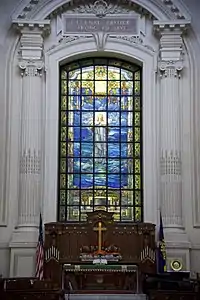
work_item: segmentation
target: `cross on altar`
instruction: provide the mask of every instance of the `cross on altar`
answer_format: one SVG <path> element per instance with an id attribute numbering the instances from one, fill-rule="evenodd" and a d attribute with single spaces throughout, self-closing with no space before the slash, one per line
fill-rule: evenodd
<path id="1" fill-rule="evenodd" d="M 99 221 L 98 223 L 98 227 L 94 227 L 93 230 L 98 232 L 98 251 L 101 251 L 102 241 L 102 232 L 106 230 L 106 228 L 102 227 L 102 222 Z"/>

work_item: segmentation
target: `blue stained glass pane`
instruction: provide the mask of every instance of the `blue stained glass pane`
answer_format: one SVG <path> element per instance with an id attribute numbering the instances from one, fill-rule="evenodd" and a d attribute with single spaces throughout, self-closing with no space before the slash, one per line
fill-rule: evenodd
<path id="1" fill-rule="evenodd" d="M 74 173 L 73 178 L 74 187 L 80 187 L 80 175 L 79 174 L 75 174 Z"/>
<path id="2" fill-rule="evenodd" d="M 101 158 L 99 159 L 95 158 L 95 162 L 94 160 L 95 165 L 94 165 L 95 167 L 94 172 L 97 173 L 106 173 L 106 160 Z"/>
<path id="3" fill-rule="evenodd" d="M 93 171 L 93 160 L 91 159 L 86 158 L 82 158 L 81 161 L 81 172 L 84 173 L 92 173 Z"/>
<path id="4" fill-rule="evenodd" d="M 94 102 L 95 106 L 94 104 L 95 111 L 96 110 L 100 111 L 101 110 L 103 111 L 107 109 L 107 97 L 105 96 L 98 96 L 100 97 L 95 97 Z"/>
<path id="5" fill-rule="evenodd" d="M 74 158 L 73 161 L 74 170 L 72 170 L 76 173 L 80 173 L 80 158 Z"/>
<path id="6" fill-rule="evenodd" d="M 127 126 L 128 124 L 128 112 L 121 112 L 121 126 Z"/>
<path id="7" fill-rule="evenodd" d="M 120 160 L 118 159 L 108 159 L 108 173 L 120 173 Z"/>
<path id="8" fill-rule="evenodd" d="M 85 125 L 89 126 L 93 125 L 93 112 L 84 111 L 86 112 L 82 112 L 82 125 L 85 126 Z"/>
<path id="9" fill-rule="evenodd" d="M 120 108 L 121 97 L 117 96 L 108 96 L 108 110 L 111 111 L 116 111 L 118 110 L 119 112 Z"/>
<path id="10" fill-rule="evenodd" d="M 127 150 L 127 144 L 125 143 L 121 143 L 121 157 L 127 157 L 128 151 L 127 152 L 128 148 Z"/>
<path id="11" fill-rule="evenodd" d="M 88 188 L 93 186 L 93 174 L 81 174 L 81 188 Z"/>
<path id="12" fill-rule="evenodd" d="M 120 127 L 110 127 L 108 133 L 108 141 L 113 142 L 111 141 L 115 142 L 118 142 L 120 139 Z"/>
<path id="13" fill-rule="evenodd" d="M 93 143 L 91 142 L 87 143 L 89 142 L 82 142 L 81 145 L 81 156 L 86 157 L 92 157 L 93 155 Z"/>
<path id="14" fill-rule="evenodd" d="M 73 112 L 73 124 L 76 126 L 80 126 L 80 121 L 81 123 L 80 118 L 80 112 L 79 112 L 75 111 L 77 112 Z"/>
<path id="15" fill-rule="evenodd" d="M 73 150 L 74 152 L 74 156 L 80 156 L 80 143 L 75 142 L 73 145 L 74 146 Z"/>
<path id="16" fill-rule="evenodd" d="M 119 143 L 108 143 L 108 157 L 119 157 L 120 155 L 120 147 Z"/>
<path id="17" fill-rule="evenodd" d="M 108 177 L 108 186 L 114 188 L 120 188 L 120 177 L 119 173 L 118 175 L 109 174 Z"/>
<path id="18" fill-rule="evenodd" d="M 106 186 L 106 174 L 95 174 L 94 177 L 94 185 L 97 186 Z"/>
<path id="19" fill-rule="evenodd" d="M 119 126 L 120 124 L 120 113 L 118 112 L 108 112 L 108 126 Z"/>
<path id="20" fill-rule="evenodd" d="M 121 142 L 126 142 L 128 137 L 128 131 L 127 127 L 121 127 Z"/>
<path id="21" fill-rule="evenodd" d="M 121 162 L 121 173 L 127 174 L 128 172 L 129 162 L 130 161 L 126 159 L 122 159 Z"/>
<path id="22" fill-rule="evenodd" d="M 75 127 L 73 130 L 73 140 L 76 141 L 80 141 L 81 137 L 80 127 Z"/>

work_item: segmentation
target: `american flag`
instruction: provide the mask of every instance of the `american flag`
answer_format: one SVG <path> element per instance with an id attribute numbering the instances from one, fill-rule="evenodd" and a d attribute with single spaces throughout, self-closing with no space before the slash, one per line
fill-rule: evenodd
<path id="1" fill-rule="evenodd" d="M 41 281 L 43 278 L 43 274 L 44 256 L 44 249 L 43 234 L 43 230 L 42 217 L 40 213 L 40 215 L 39 234 L 36 252 L 36 270 L 35 277 L 39 278 Z"/>

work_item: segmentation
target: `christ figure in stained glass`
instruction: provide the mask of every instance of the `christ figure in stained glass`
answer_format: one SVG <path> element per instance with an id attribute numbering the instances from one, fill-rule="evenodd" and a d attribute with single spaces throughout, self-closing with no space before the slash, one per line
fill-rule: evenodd
<path id="1" fill-rule="evenodd" d="M 95 157 L 104 158 L 105 158 L 106 154 L 106 129 L 106 113 L 104 112 L 96 112 L 95 115 L 95 127 L 94 131 L 95 141 Z"/>

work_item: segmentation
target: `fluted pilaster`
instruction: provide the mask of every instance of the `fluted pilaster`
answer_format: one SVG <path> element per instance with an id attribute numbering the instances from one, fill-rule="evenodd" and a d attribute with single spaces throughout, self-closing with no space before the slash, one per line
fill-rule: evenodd
<path id="1" fill-rule="evenodd" d="M 18 218 L 18 227 L 36 227 L 39 223 L 39 214 L 42 206 L 41 183 L 42 160 L 43 138 L 42 134 L 43 122 L 42 108 L 43 104 L 43 68 L 44 64 L 43 59 L 43 45 L 44 33 L 48 27 L 49 21 L 43 23 L 39 22 L 35 22 L 31 24 L 27 22 L 17 23 L 17 28 L 21 31 L 20 47 L 19 68 L 22 78 L 21 82 L 22 86 L 21 115 L 21 129 L 20 152 L 19 183 L 19 195 Z"/>
<path id="2" fill-rule="evenodd" d="M 158 65 L 158 74 L 160 82 L 160 165 L 160 206 L 162 213 L 165 227 L 176 229 L 183 229 L 182 194 L 182 159 L 181 136 L 181 109 L 180 86 L 182 71 L 184 66 L 183 55 L 183 44 L 182 35 L 187 25 L 181 21 L 177 24 L 165 24 L 157 22 L 154 23 L 155 28 L 160 37 L 160 49 Z"/>

